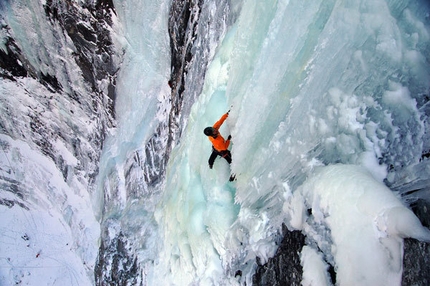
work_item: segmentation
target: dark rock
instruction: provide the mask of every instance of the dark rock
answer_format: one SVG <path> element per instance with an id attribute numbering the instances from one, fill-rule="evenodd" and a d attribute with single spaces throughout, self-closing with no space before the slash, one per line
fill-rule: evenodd
<path id="1" fill-rule="evenodd" d="M 403 274 L 402 277 L 402 285 L 407 286 L 411 285 L 420 286 L 425 286 L 430 285 L 430 244 L 428 243 L 418 241 L 414 239 L 405 239 L 404 242 Z"/>
<path id="2" fill-rule="evenodd" d="M 62 90 L 62 87 L 56 77 L 49 74 L 45 74 L 41 73 L 40 79 L 41 81 L 47 88 L 51 90 L 51 92 L 58 92 Z"/>
<path id="3" fill-rule="evenodd" d="M 13 77 L 24 77 L 28 74 L 26 69 L 22 63 L 19 58 L 21 51 L 12 38 L 8 37 L 5 44 L 7 51 L 7 53 L 0 49 L 0 76 L 5 77 L 13 81 Z M 6 34 L 8 34 L 7 30 L 8 30 L 7 26 L 2 25 L 1 29 L 6 31 Z"/>
<path id="4" fill-rule="evenodd" d="M 408 238 L 404 240 L 403 274 L 402 279 L 402 285 L 410 285 L 423 286 L 430 285 L 430 243 L 415 240 L 415 239 Z M 429 213 L 430 207 L 430 203 L 422 199 L 419 199 L 411 203 L 411 208 L 425 227 L 430 227 L 430 217 Z"/>
<path id="5" fill-rule="evenodd" d="M 412 210 L 415 214 L 420 220 L 423 226 L 430 228 L 430 202 L 423 199 L 417 199 L 416 201 L 412 202 L 410 206 Z"/>
<path id="6" fill-rule="evenodd" d="M 108 27 L 112 24 L 111 13 L 115 13 L 112 0 L 98 1 L 92 5 L 83 4 L 83 8 L 69 1 L 47 0 L 44 6 L 46 16 L 53 22 L 58 22 L 73 42 L 76 49 L 74 56 L 76 62 L 80 68 L 85 81 L 89 83 L 96 96 L 103 97 L 105 94 L 110 100 L 108 103 L 108 111 L 113 115 L 116 96 L 115 88 L 116 84 L 115 80 L 117 72 L 119 68 L 113 62 L 112 57 L 115 52 Z M 103 79 L 109 82 L 108 90 L 103 90 L 98 86 L 98 82 Z M 105 101 L 102 97 L 100 101 Z M 73 96 L 70 98 L 77 98 Z"/>
<path id="7" fill-rule="evenodd" d="M 175 138 L 180 137 L 179 118 L 185 114 L 181 114 L 184 99 L 185 83 L 185 79 L 189 69 L 193 56 L 191 51 L 196 39 L 197 27 L 203 2 L 203 0 L 194 1 L 188 0 L 181 0 L 179 1 L 173 1 L 169 13 L 169 17 L 168 30 L 170 39 L 171 57 L 171 73 L 169 83 L 171 90 L 171 101 L 172 105 L 169 117 L 169 136 L 167 144 L 167 150 L 170 154 L 171 145 Z M 200 89 L 197 85 L 195 88 Z"/>
<path id="8" fill-rule="evenodd" d="M 300 253 L 305 243 L 305 236 L 299 231 L 290 231 L 283 225 L 283 233 L 284 237 L 274 257 L 269 259 L 268 263 L 261 265 L 258 258 L 257 261 L 258 266 L 253 277 L 253 285 L 271 285 L 275 286 L 294 285 L 301 285 L 303 271 L 300 262 Z"/>
<path id="9" fill-rule="evenodd" d="M 127 239 L 121 231 L 118 236 L 111 240 L 107 239 L 102 239 L 100 247 L 100 252 L 106 255 L 99 255 L 97 263 L 95 267 L 95 285 L 140 285 L 140 270 L 138 266 L 137 259 L 130 251 Z M 104 237 L 108 237 L 108 233 Z"/>

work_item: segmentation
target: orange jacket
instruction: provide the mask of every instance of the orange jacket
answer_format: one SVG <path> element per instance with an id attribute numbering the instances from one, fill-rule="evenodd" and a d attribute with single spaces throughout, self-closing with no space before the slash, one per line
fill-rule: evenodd
<path id="1" fill-rule="evenodd" d="M 227 150 L 228 146 L 229 148 L 230 140 L 226 140 L 222 137 L 220 133 L 218 133 L 218 134 L 215 138 L 211 136 L 208 137 L 212 144 L 215 150 L 216 149 L 218 151 L 222 151 Z M 214 128 L 218 131 L 221 126 L 224 122 L 228 116 L 228 113 L 226 113 L 213 125 L 213 129 Z"/>

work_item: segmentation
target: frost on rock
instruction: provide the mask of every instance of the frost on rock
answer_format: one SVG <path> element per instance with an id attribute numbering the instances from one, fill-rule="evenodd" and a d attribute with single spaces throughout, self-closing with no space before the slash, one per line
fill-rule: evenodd
<path id="1" fill-rule="evenodd" d="M 0 59 L 0 129 L 1 137 L 0 208 L 2 213 L 1 228 L 6 235 L 1 238 L 1 251 L 5 258 L 2 262 L 1 281 L 7 284 L 39 284 L 54 283 L 92 285 L 100 232 L 100 227 L 91 204 L 91 198 L 99 168 L 99 162 L 107 131 L 114 125 L 113 107 L 116 91 L 115 75 L 122 56 L 116 53 L 111 37 L 113 11 L 105 5 L 88 5 L 74 1 L 9 1 L 0 3 L 1 40 Z"/>

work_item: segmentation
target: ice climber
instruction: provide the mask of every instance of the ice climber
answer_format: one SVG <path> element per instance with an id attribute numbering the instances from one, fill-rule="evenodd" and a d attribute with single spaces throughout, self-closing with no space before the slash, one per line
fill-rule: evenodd
<path id="1" fill-rule="evenodd" d="M 219 129 L 224 122 L 228 116 L 230 111 L 226 112 L 212 127 L 207 127 L 204 129 L 204 133 L 212 143 L 212 153 L 209 158 L 208 162 L 210 170 L 211 168 L 212 170 L 215 159 L 219 156 L 223 157 L 229 164 L 232 162 L 231 152 L 228 149 L 231 139 L 231 135 L 229 135 L 226 141 L 220 133 L 219 134 Z M 233 174 L 231 178 L 230 176 L 230 181 L 234 180 L 234 176 Z"/>

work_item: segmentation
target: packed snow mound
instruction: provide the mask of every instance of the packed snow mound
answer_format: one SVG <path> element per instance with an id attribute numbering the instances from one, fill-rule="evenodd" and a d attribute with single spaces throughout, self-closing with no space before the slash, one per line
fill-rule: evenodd
<path id="1" fill-rule="evenodd" d="M 308 212 L 301 218 L 302 222 L 301 227 L 304 232 L 315 241 L 318 249 L 326 250 L 326 259 L 330 260 L 331 255 L 337 272 L 338 285 L 397 285 L 401 279 L 402 271 L 403 247 L 403 238 L 410 237 L 430 242 L 430 232 L 427 228 L 423 227 L 418 219 L 395 195 L 391 190 L 377 180 L 363 167 L 354 165 L 334 165 L 320 168 L 298 191 L 296 195 L 302 197 Z M 328 243 L 332 244 L 330 249 L 326 247 Z"/>

